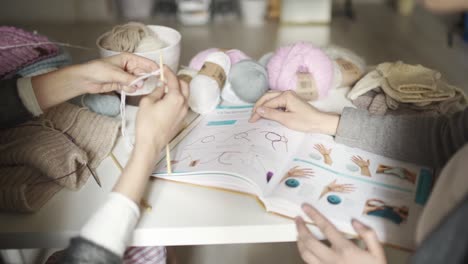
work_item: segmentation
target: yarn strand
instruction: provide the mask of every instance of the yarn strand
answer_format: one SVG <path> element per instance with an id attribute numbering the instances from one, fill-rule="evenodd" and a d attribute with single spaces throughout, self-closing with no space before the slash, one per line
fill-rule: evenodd
<path id="1" fill-rule="evenodd" d="M 132 150 L 134 146 L 130 139 L 127 137 L 126 128 L 126 98 L 127 94 L 126 92 L 122 90 L 121 93 L 120 111 L 121 117 L 121 134 L 123 138 L 124 138 L 127 145 Z M 139 77 L 130 83 L 129 86 L 133 86 L 137 84 L 139 82 L 148 78 L 152 76 L 159 76 L 161 72 L 160 69 L 154 71 L 149 73 L 143 74 Z"/>
<path id="2" fill-rule="evenodd" d="M 37 42 L 35 43 L 27 43 L 12 45 L 4 46 L 0 46 L 0 50 L 5 50 L 17 48 L 32 46 L 38 46 L 48 44 L 54 44 L 60 46 L 66 47 L 79 49 L 86 50 L 94 50 L 91 48 L 78 45 L 68 44 L 70 43 L 54 42 Z"/>

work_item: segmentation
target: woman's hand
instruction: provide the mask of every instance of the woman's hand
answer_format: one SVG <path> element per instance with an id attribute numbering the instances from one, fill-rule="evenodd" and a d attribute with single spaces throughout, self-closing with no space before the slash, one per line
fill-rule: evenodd
<path id="1" fill-rule="evenodd" d="M 136 124 L 136 138 L 135 149 L 151 155 L 159 154 L 162 149 L 180 129 L 183 120 L 187 113 L 188 109 L 187 103 L 189 91 L 188 85 L 184 82 L 179 82 L 176 76 L 169 68 L 165 66 L 164 73 L 167 81 L 168 93 L 164 95 L 164 87 L 159 87 L 151 94 L 143 98 L 140 103 L 140 108 L 137 115 Z"/>
<path id="2" fill-rule="evenodd" d="M 118 55 L 104 58 L 98 60 L 94 60 L 84 64 L 76 65 L 76 76 L 75 80 L 77 89 L 84 89 L 84 93 L 104 93 L 114 91 L 124 91 L 130 93 L 134 92 L 143 85 L 143 81 L 133 86 L 129 86 L 140 74 L 149 73 L 158 69 L 157 64 L 149 59 L 129 53 L 122 53 Z"/>
<path id="3" fill-rule="evenodd" d="M 153 72 L 158 69 L 157 64 L 150 60 L 133 54 L 123 53 L 118 55 L 91 61 L 87 63 L 75 65 L 64 68 L 45 74 L 33 77 L 31 81 L 39 106 L 43 110 L 64 102 L 74 97 L 88 93 L 104 93 L 112 91 L 121 90 L 128 92 L 134 92 L 143 85 L 143 81 L 130 88 L 130 83 L 136 79 L 138 74 Z"/>
<path id="4" fill-rule="evenodd" d="M 382 264 L 386 263 L 386 260 L 383 248 L 378 240 L 376 233 L 370 228 L 356 220 L 352 221 L 353 228 L 365 243 L 368 249 L 364 250 L 358 247 L 342 235 L 331 222 L 330 222 L 318 211 L 309 205 L 305 204 L 302 208 L 307 215 L 322 232 L 331 244 L 331 248 L 319 241 L 310 231 L 305 224 L 304 220 L 300 217 L 296 217 L 296 223 L 298 235 L 297 245 L 302 258 L 305 262 L 310 264 L 327 263 L 337 263 Z"/>
<path id="5" fill-rule="evenodd" d="M 137 114 L 136 125 L 136 142 L 130 159 L 126 166 L 122 175 L 113 190 L 122 194 L 138 203 L 143 194 L 149 178 L 158 160 L 159 154 L 163 148 L 173 136 L 177 133 L 188 110 L 187 102 L 188 92 L 188 85 L 184 82 L 179 82 L 174 74 L 169 68 L 165 66 L 164 73 L 167 81 L 168 93 L 164 94 L 164 87 L 157 87 L 153 93 L 146 96 L 140 101 L 140 107 Z"/>
<path id="6" fill-rule="evenodd" d="M 339 117 L 338 115 L 321 112 L 298 97 L 294 91 L 287 91 L 285 92 L 269 92 L 259 99 L 254 107 L 252 116 L 249 121 L 251 122 L 255 122 L 262 118 L 276 121 L 291 129 L 292 129 L 304 132 L 312 132 L 333 135 L 336 133 L 339 121 Z"/>

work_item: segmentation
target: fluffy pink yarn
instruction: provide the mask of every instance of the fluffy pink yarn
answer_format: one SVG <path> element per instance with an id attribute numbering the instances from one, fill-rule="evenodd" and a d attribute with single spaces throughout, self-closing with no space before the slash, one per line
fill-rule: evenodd
<path id="1" fill-rule="evenodd" d="M 202 67 L 207 57 L 212 53 L 219 51 L 219 49 L 217 48 L 209 48 L 211 49 L 204 50 L 195 55 L 191 60 L 189 64 L 189 68 L 195 69 L 195 70 L 199 71 Z"/>
<path id="2" fill-rule="evenodd" d="M 210 48 L 200 52 L 192 58 L 189 64 L 189 68 L 200 70 L 202 67 L 207 57 L 211 54 L 215 52 L 221 51 L 221 49 L 217 48 Z M 248 56 L 243 52 L 237 49 L 232 49 L 224 52 L 229 56 L 229 57 L 231 61 L 231 65 L 233 65 L 237 63 L 242 60 L 249 59 L 251 58 Z"/>
<path id="3" fill-rule="evenodd" d="M 283 91 L 288 90 L 295 90 L 297 82 L 297 72 L 308 72 L 312 74 L 315 80 L 319 95 L 319 99 L 326 97 L 332 84 L 333 74 L 333 66 L 332 62 L 321 49 L 317 48 L 310 44 L 302 42 L 299 42 L 291 45 L 279 48 L 272 57 L 267 66 L 270 89 Z"/>
<path id="4" fill-rule="evenodd" d="M 243 60 L 250 59 L 251 59 L 250 57 L 243 52 L 237 49 L 232 49 L 225 52 L 228 56 L 229 56 L 231 61 L 231 65 L 233 65 Z"/>

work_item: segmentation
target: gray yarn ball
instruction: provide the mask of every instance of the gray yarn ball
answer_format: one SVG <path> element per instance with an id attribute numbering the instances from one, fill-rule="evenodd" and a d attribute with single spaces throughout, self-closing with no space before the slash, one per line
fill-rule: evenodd
<path id="1" fill-rule="evenodd" d="M 249 103 L 254 103 L 262 96 L 268 91 L 268 75 L 265 67 L 258 63 L 252 60 L 243 60 L 233 65 L 229 74 L 229 81 L 231 84 L 233 92 L 242 100 Z"/>
<path id="2" fill-rule="evenodd" d="M 270 60 L 274 54 L 274 52 L 270 52 L 268 53 L 263 55 L 258 61 L 259 63 L 265 67 L 266 67 Z"/>
<path id="3" fill-rule="evenodd" d="M 113 95 L 93 94 L 85 94 L 87 95 L 80 96 L 72 99 L 71 102 L 76 105 L 86 107 L 93 112 L 111 117 L 117 117 L 120 113 L 120 100 L 117 96 Z"/>

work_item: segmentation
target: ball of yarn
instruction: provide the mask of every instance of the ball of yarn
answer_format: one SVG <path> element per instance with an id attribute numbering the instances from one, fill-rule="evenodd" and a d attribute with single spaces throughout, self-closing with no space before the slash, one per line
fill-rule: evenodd
<path id="1" fill-rule="evenodd" d="M 79 106 L 86 107 L 90 110 L 98 114 L 105 115 L 111 117 L 117 117 L 120 113 L 120 101 L 118 97 L 114 95 L 94 94 L 87 94 L 71 99 L 70 102 L 74 104 Z"/>
<path id="2" fill-rule="evenodd" d="M 141 39 L 137 46 L 135 50 L 136 53 L 140 53 L 158 50 L 163 48 L 167 46 L 167 44 L 159 38 L 158 38 L 156 34 L 152 34 L 152 35 L 145 36 L 145 37 Z"/>
<path id="3" fill-rule="evenodd" d="M 214 110 L 220 101 L 221 88 L 218 82 L 214 78 L 201 74 L 199 74 L 194 77 L 190 83 L 190 90 L 189 105 L 193 111 L 201 114 L 205 114 L 210 112 Z M 215 64 L 222 68 L 227 76 L 229 73 L 231 67 L 230 60 L 229 56 L 222 52 L 216 52 L 207 56 L 206 60 L 203 62 L 210 62 Z"/>
<path id="4" fill-rule="evenodd" d="M 342 86 L 343 76 L 340 65 L 335 61 L 340 58 L 350 62 L 357 66 L 362 73 L 366 72 L 366 67 L 367 67 L 366 63 L 363 58 L 362 58 L 355 53 L 347 49 L 333 45 L 329 45 L 331 46 L 324 47 L 323 50 L 326 54 L 333 62 L 334 76 L 332 84 L 332 88 L 337 88 Z"/>
<path id="5" fill-rule="evenodd" d="M 260 64 L 252 60 L 244 60 L 233 65 L 229 75 L 229 82 L 231 83 L 233 92 L 243 101 L 251 103 L 254 103 L 262 96 L 268 91 L 268 75 L 266 69 Z"/>
<path id="6" fill-rule="evenodd" d="M 142 39 L 152 34 L 151 30 L 143 24 L 135 22 L 131 22 L 126 24 L 116 26 L 101 40 L 100 45 L 105 49 L 106 49 L 118 52 L 129 52 L 133 53 Z"/>
<path id="7" fill-rule="evenodd" d="M 191 60 L 188 67 L 196 70 L 200 70 L 205 62 L 207 57 L 211 54 L 219 51 L 219 49 L 217 48 L 210 48 L 196 54 Z"/>
<path id="8" fill-rule="evenodd" d="M 250 59 L 250 57 L 243 52 L 237 49 L 230 49 L 232 50 L 225 51 L 225 52 L 229 57 L 231 61 L 231 65 L 237 64 L 239 62 L 243 60 Z"/>
<path id="9" fill-rule="evenodd" d="M 217 48 L 210 48 L 205 50 L 204 50 L 195 55 L 191 60 L 189 64 L 189 67 L 194 69 L 199 70 L 202 68 L 203 64 L 208 56 L 213 53 L 222 51 L 221 49 Z M 231 62 L 231 65 L 235 64 L 243 60 L 251 58 L 248 56 L 243 52 L 237 49 L 231 49 L 224 52 L 228 55 Z"/>
<path id="10" fill-rule="evenodd" d="M 328 56 L 332 59 L 335 60 L 340 58 L 350 62 L 356 65 L 363 72 L 365 72 L 367 66 L 365 60 L 354 52 L 348 49 L 341 47 L 333 45 L 329 45 L 329 46 L 323 48 L 323 50 L 326 54 Z"/>
<path id="11" fill-rule="evenodd" d="M 297 85 L 297 72 L 305 70 L 312 74 L 318 91 L 319 99 L 326 97 L 331 86 L 333 77 L 333 67 L 331 59 L 320 49 L 310 44 L 301 42 L 280 48 L 275 52 L 267 66 L 269 77 L 270 89 L 285 91 L 286 90 L 295 90 Z"/>
<path id="12" fill-rule="evenodd" d="M 228 80 L 222 90 L 222 94 L 221 95 L 222 99 L 226 102 L 231 103 L 235 105 L 241 105 L 248 104 L 248 102 L 246 102 L 241 99 L 236 95 L 232 89 L 232 86 L 230 82 Z"/>
<path id="13" fill-rule="evenodd" d="M 268 64 L 271 58 L 274 54 L 273 52 L 271 52 L 264 54 L 258 61 L 259 63 L 265 67 L 267 67 Z"/>

